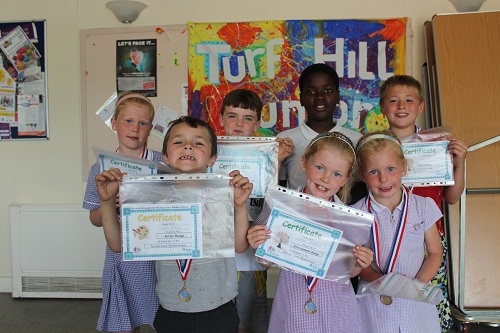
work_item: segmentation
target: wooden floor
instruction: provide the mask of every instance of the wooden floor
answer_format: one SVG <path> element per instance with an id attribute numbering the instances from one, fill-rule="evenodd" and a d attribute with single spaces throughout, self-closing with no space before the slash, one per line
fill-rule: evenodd
<path id="1" fill-rule="evenodd" d="M 0 332 L 17 333 L 94 333 L 98 331 L 95 329 L 101 303 L 101 300 L 75 299 L 13 299 L 10 293 L 0 293 Z M 496 328 L 477 324 L 471 324 L 468 333 L 500 333 L 500 328 Z M 151 333 L 156 332 L 147 325 L 141 328 L 141 333 Z M 453 330 L 448 333 L 456 332 L 460 332 L 457 330 Z"/>

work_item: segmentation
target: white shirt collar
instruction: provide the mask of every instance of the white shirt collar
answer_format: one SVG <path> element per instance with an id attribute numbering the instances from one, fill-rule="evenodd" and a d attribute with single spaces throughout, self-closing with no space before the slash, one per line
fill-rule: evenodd
<path id="1" fill-rule="evenodd" d="M 303 135 L 307 140 L 311 140 L 315 138 L 319 133 L 313 130 L 312 130 L 305 122 L 300 125 L 300 129 Z M 341 127 L 338 122 L 329 130 L 329 132 L 336 131 Z"/>
<path id="2" fill-rule="evenodd" d="M 382 212 L 384 209 L 388 210 L 388 208 L 377 202 L 374 198 L 371 191 L 369 191 L 369 196 L 371 200 L 371 207 L 373 211 L 377 213 Z M 401 201 L 395 209 L 399 209 L 400 211 L 402 210 L 403 202 L 403 197 L 402 195 Z"/>

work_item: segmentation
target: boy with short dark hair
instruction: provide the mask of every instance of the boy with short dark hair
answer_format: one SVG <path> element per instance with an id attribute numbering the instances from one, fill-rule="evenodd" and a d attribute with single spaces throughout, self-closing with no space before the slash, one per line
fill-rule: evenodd
<path id="1" fill-rule="evenodd" d="M 175 260 L 164 260 L 156 261 L 156 272 L 158 279 L 156 290 L 160 303 L 154 322 L 154 328 L 159 332 L 233 333 L 237 331 L 239 319 L 233 301 L 238 292 L 235 258 L 218 258 L 196 259 L 181 273 L 181 264 Z M 217 148 L 216 136 L 213 130 L 205 121 L 190 117 L 181 117 L 171 122 L 164 140 L 163 151 L 165 163 L 177 174 L 206 173 L 206 168 L 215 164 Z M 120 224 L 116 215 L 115 205 L 119 184 L 123 176 L 119 169 L 109 169 L 96 176 L 96 183 L 99 191 L 102 214 L 102 221 L 107 243 L 112 251 L 121 253 L 122 247 L 120 233 Z M 235 169 L 229 175 L 231 179 L 229 185 L 234 187 L 234 244 L 236 252 L 243 253 L 248 247 L 246 236 L 248 228 L 248 214 L 246 202 L 254 186 Z M 183 280 L 188 280 L 193 295 L 183 285 Z M 186 260 L 182 265 L 188 265 Z"/>

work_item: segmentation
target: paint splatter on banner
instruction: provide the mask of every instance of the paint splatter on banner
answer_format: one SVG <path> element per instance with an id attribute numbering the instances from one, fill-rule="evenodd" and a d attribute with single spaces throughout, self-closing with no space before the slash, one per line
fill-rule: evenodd
<path id="1" fill-rule="evenodd" d="M 333 117 L 345 127 L 363 132 L 385 126 L 378 107 L 380 83 L 394 74 L 406 74 L 407 18 L 374 20 L 328 20 L 322 21 L 300 20 L 236 23 L 189 23 L 188 115 L 209 121 L 219 136 L 224 134 L 219 118 L 222 101 L 227 93 L 240 87 L 255 91 L 263 99 L 264 105 L 260 129 L 256 135 L 273 136 L 284 130 L 298 126 L 305 118 L 305 112 L 299 101 L 298 77 L 304 68 L 314 63 L 326 63 L 335 68 L 340 78 L 341 104 Z"/>

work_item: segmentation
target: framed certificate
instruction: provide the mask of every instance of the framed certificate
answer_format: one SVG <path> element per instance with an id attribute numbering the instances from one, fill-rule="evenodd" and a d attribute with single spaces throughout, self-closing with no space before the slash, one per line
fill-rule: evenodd
<path id="1" fill-rule="evenodd" d="M 237 137 L 219 136 L 217 141 L 218 145 L 217 159 L 214 165 L 209 168 L 208 172 L 213 173 L 223 173 L 227 174 L 234 170 L 239 170 L 242 175 L 249 178 L 249 181 L 253 183 L 253 190 L 250 197 L 255 198 L 263 198 L 266 190 L 269 185 L 278 183 L 278 144 L 275 140 L 275 137 Z"/>
<path id="2" fill-rule="evenodd" d="M 453 167 L 450 153 L 447 148 L 450 141 L 432 141 L 430 142 L 411 142 L 402 144 L 404 154 L 408 164 L 408 169 L 407 174 L 403 179 L 403 184 L 411 186 L 435 186 L 433 185 L 447 186 L 454 185 L 453 172 Z"/>

